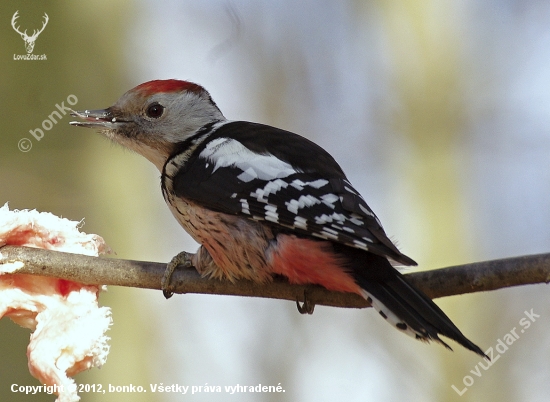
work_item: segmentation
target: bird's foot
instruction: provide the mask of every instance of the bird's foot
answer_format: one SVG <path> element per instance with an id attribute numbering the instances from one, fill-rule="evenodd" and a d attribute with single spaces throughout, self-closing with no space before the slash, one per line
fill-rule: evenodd
<path id="1" fill-rule="evenodd" d="M 170 284 L 172 276 L 174 272 L 179 266 L 183 266 L 184 268 L 188 268 L 193 267 L 190 253 L 183 251 L 178 254 L 168 263 L 161 282 L 161 288 L 166 299 L 172 297 L 173 293 Z"/>
<path id="2" fill-rule="evenodd" d="M 309 314 L 309 315 L 313 314 L 315 306 L 315 303 L 310 300 L 308 296 L 309 293 L 307 289 L 304 292 L 304 301 L 302 305 L 300 305 L 300 301 L 296 299 L 296 303 L 298 311 L 302 314 Z"/>

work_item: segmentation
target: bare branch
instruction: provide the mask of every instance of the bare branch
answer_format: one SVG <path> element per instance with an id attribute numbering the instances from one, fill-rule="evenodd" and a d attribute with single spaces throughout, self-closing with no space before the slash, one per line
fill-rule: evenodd
<path id="1" fill-rule="evenodd" d="M 100 284 L 155 289 L 159 289 L 166 264 L 158 263 L 85 256 L 25 247 L 5 246 L 0 249 L 0 263 L 20 261 L 26 265 L 16 273 L 56 277 L 86 284 Z M 498 289 L 506 287 L 550 282 L 550 253 L 482 262 L 422 272 L 413 273 L 406 275 L 411 282 L 432 298 Z M 314 304 L 340 307 L 359 308 L 370 307 L 366 300 L 356 294 L 332 292 L 316 285 L 291 285 L 282 278 L 276 278 L 272 283 L 261 285 L 248 281 L 239 281 L 235 283 L 201 278 L 194 269 L 178 269 L 173 276 L 172 282 L 175 293 L 190 293 L 213 294 L 271 298 L 295 301 L 302 301 L 306 291 L 309 299 Z"/>

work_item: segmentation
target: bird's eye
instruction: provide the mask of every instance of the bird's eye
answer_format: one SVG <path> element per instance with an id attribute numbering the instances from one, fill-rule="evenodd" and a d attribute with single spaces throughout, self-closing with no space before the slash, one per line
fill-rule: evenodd
<path id="1" fill-rule="evenodd" d="M 157 103 L 153 103 L 147 108 L 146 113 L 148 117 L 156 119 L 159 118 L 163 115 L 164 111 L 165 108 L 161 105 Z"/>

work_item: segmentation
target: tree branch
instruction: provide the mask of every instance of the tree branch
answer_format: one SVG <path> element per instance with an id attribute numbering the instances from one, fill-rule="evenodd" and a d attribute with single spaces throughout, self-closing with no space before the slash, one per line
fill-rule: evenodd
<path id="1" fill-rule="evenodd" d="M 99 284 L 155 289 L 159 288 L 167 264 L 86 256 L 26 247 L 6 246 L 0 248 L 0 264 L 20 261 L 25 265 L 16 273 L 55 277 L 87 284 Z M 483 291 L 494 290 L 506 287 L 550 282 L 550 253 L 488 261 L 408 274 L 406 276 L 408 280 L 432 298 Z M 370 307 L 362 297 L 350 293 L 332 292 L 315 285 L 291 285 L 283 278 L 275 278 L 273 282 L 261 285 L 248 281 L 229 282 L 202 278 L 194 269 L 179 269 L 174 272 L 171 282 L 176 293 L 196 293 L 244 296 L 303 301 L 306 291 L 309 300 L 315 304 L 340 307 L 359 308 Z"/>

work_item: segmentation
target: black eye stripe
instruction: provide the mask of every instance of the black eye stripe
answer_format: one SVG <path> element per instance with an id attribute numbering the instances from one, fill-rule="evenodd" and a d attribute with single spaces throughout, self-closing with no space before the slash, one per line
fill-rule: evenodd
<path id="1" fill-rule="evenodd" d="M 164 107 L 158 103 L 154 103 L 147 107 L 146 114 L 148 117 L 156 119 L 161 117 L 163 115 L 164 111 Z"/>

